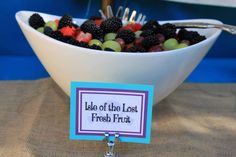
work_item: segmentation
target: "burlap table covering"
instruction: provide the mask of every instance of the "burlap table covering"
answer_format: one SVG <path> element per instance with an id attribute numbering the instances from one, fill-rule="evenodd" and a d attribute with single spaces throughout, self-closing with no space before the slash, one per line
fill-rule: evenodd
<path id="1" fill-rule="evenodd" d="M 152 139 L 149 145 L 126 143 L 118 143 L 117 147 L 117 151 L 121 157 L 219 157 L 236 157 L 236 84 L 184 84 L 167 98 L 153 108 Z M 105 143 L 101 142 L 87 141 L 69 141 L 69 97 L 50 79 L 44 79 L 35 81 L 0 81 L 0 157 L 11 157 L 56 156 L 64 157 L 68 156 L 75 157 L 101 157 L 105 149 Z"/>

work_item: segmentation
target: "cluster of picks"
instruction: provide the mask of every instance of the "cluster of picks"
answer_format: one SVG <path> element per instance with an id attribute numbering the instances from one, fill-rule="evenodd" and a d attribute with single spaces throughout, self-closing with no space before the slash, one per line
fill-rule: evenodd
<path id="1" fill-rule="evenodd" d="M 30 26 L 42 33 L 57 40 L 76 46 L 98 50 L 121 52 L 135 52 L 139 53 L 148 52 L 157 52 L 182 48 L 198 43 L 207 38 L 201 35 L 195 31 L 190 31 L 183 29 L 178 30 L 173 24 L 168 23 L 161 25 L 155 20 L 151 20 L 147 21 L 144 25 L 137 23 L 129 23 L 123 24 L 119 18 L 114 17 L 104 20 L 98 17 L 92 17 L 88 20 L 83 23 L 79 26 L 73 22 L 72 16 L 68 15 L 61 16 L 61 19 L 56 19 L 53 21 L 49 21 L 45 23 L 44 19 L 37 13 L 34 13 L 29 19 Z"/>

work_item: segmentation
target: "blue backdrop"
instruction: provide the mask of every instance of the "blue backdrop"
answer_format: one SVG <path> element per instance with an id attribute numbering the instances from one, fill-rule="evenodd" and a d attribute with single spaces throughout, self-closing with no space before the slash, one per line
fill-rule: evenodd
<path id="1" fill-rule="evenodd" d="M 61 15 L 68 13 L 75 17 L 86 18 L 92 15 L 98 14 L 98 10 L 100 7 L 100 1 L 96 0 L 87 1 L 81 0 L 42 0 L 38 1 L 26 0 L 2 0 L 0 7 L 0 15 L 1 21 L 0 30 L 0 79 L 6 80 L 19 79 L 36 79 L 42 77 L 47 77 L 48 75 L 34 54 L 19 28 L 14 17 L 15 13 L 20 10 L 30 10 L 43 12 L 52 14 Z M 236 13 L 235 15 L 236 8 L 230 8 L 207 6 L 194 5 L 168 2 L 157 0 L 147 0 L 143 1 L 139 0 L 135 1 L 120 0 L 115 3 L 116 8 L 120 5 L 127 6 L 133 9 L 135 9 L 146 14 L 149 19 L 153 18 L 158 20 L 181 19 L 204 18 L 210 18 L 217 19 L 225 23 L 236 25 Z M 206 58 L 188 79 L 191 82 L 236 82 L 236 46 L 235 42 L 236 37 L 224 32 L 206 57 Z"/>

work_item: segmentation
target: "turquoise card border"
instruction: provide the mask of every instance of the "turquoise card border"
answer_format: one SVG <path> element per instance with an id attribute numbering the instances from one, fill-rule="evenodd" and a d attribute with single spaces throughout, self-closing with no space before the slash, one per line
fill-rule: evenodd
<path id="1" fill-rule="evenodd" d="M 107 83 L 85 82 L 76 82 L 72 81 L 71 83 L 70 106 L 70 139 L 73 140 L 98 140 L 100 141 L 104 139 L 104 136 L 92 135 L 77 135 L 76 132 L 76 89 L 79 88 L 95 88 L 108 89 L 129 90 L 137 90 L 146 91 L 148 92 L 147 107 L 147 111 L 146 116 L 147 114 L 146 129 L 146 135 L 144 138 L 130 137 L 124 137 L 120 136 L 120 141 L 123 142 L 142 143 L 146 144 L 150 143 L 152 119 L 152 108 L 153 104 L 154 88 L 152 85 L 131 84 L 127 84 Z M 109 140 L 115 141 L 114 140 L 114 136 L 111 136 Z"/>

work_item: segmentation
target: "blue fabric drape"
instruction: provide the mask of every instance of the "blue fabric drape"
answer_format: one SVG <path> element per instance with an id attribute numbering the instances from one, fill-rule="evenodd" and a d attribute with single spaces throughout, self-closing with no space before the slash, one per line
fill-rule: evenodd
<path id="1" fill-rule="evenodd" d="M 42 0 L 38 1 L 24 0 L 2 0 L 0 7 L 0 17 L 1 21 L 0 30 L 0 79 L 34 79 L 49 76 L 46 72 L 35 56 L 33 52 L 19 28 L 14 17 L 15 13 L 20 10 L 30 10 L 43 12 L 51 14 L 62 15 L 65 13 L 69 13 L 74 17 L 87 18 L 92 15 L 98 14 L 98 10 L 100 7 L 100 1 L 94 0 L 84 1 L 86 0 L 62 0 L 58 1 L 54 0 Z M 115 2 L 115 6 L 118 7 L 119 5 L 128 6 L 132 9 L 135 9 L 139 12 L 146 14 L 149 19 L 165 20 L 176 19 L 212 18 L 217 19 L 225 23 L 236 25 L 236 19 L 235 8 L 231 8 L 211 6 L 206 6 L 176 3 L 158 0 L 147 0 L 143 1 L 139 0 L 134 1 L 128 0 L 120 0 Z M 195 81 L 199 82 L 210 81 L 210 82 L 219 81 L 218 78 L 212 78 L 222 71 L 232 72 L 232 75 L 222 75 L 225 79 L 221 78 L 220 82 L 235 81 L 232 77 L 235 77 L 235 62 L 232 60 L 236 58 L 236 37 L 224 32 L 206 57 L 207 59 L 201 64 L 197 70 L 189 79 L 189 81 Z M 208 73 L 204 70 L 212 66 L 210 65 L 216 65 L 212 67 L 221 69 L 215 71 L 217 73 L 209 79 L 204 78 L 202 75 Z M 210 60 L 214 59 L 217 58 L 216 62 L 207 62 Z M 227 65 L 220 67 L 223 64 Z M 228 62 L 230 58 L 231 62 Z M 227 59 L 227 62 L 223 61 Z M 16 64 L 22 64 L 19 66 Z M 28 72 L 24 69 L 28 69 Z"/>

